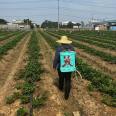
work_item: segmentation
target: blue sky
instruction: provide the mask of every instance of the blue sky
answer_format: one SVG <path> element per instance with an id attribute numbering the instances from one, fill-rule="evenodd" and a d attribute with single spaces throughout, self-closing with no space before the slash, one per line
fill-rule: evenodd
<path id="1" fill-rule="evenodd" d="M 40 23 L 47 19 L 49 20 L 56 21 L 57 21 L 57 6 L 58 0 L 0 0 L 0 18 L 3 18 L 11 21 L 13 19 L 21 19 L 28 18 L 34 21 L 35 22 Z M 89 21 L 92 17 L 96 19 L 116 19 L 116 0 L 60 0 L 60 21 L 67 21 L 67 20 L 79 22 L 82 20 L 85 21 Z"/>

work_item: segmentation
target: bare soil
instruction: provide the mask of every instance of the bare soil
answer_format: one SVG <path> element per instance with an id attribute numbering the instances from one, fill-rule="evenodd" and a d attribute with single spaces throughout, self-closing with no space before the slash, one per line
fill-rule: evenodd
<path id="1" fill-rule="evenodd" d="M 49 96 L 46 105 L 39 110 L 35 110 L 35 116 L 64 116 L 64 114 L 66 114 L 70 116 L 72 116 L 73 112 L 78 112 L 80 116 L 115 116 L 116 112 L 116 111 L 114 108 L 110 107 L 107 106 L 102 103 L 101 102 L 100 100 L 96 100 L 96 98 L 90 95 L 90 94 L 87 89 L 87 84 L 88 86 L 89 81 L 81 79 L 77 80 L 74 79 L 76 78 L 72 78 L 72 87 L 70 97 L 68 100 L 64 100 L 64 96 L 63 92 L 59 91 L 58 86 L 57 88 L 58 81 L 58 77 L 57 72 L 55 72 L 52 68 L 52 56 L 54 56 L 54 52 L 47 43 L 42 37 L 39 37 L 40 41 L 39 43 L 41 51 L 42 57 L 41 63 L 43 64 L 43 68 L 47 69 L 46 70 L 46 71 L 41 77 L 41 85 L 39 86 L 43 87 L 41 88 L 49 92 Z M 96 93 L 96 95 L 99 95 L 99 93 Z M 39 83 L 40 85 L 40 82 Z"/>

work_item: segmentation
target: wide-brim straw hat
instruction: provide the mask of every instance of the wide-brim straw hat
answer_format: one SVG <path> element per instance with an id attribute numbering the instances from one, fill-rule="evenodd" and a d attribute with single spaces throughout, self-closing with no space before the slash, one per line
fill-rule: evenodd
<path id="1" fill-rule="evenodd" d="M 61 39 L 56 41 L 57 42 L 63 44 L 71 44 L 73 42 L 69 40 L 67 36 L 61 36 Z"/>

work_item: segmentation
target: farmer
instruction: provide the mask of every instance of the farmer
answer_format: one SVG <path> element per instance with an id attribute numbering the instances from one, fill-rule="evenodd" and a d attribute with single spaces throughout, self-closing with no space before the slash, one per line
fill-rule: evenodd
<path id="1" fill-rule="evenodd" d="M 67 100 L 69 96 L 71 87 L 71 76 L 72 72 L 61 72 L 60 67 L 60 52 L 65 51 L 63 50 L 68 51 L 74 51 L 74 49 L 72 45 L 71 46 L 72 41 L 71 41 L 66 37 L 68 36 L 62 36 L 60 40 L 56 41 L 56 42 L 60 43 L 60 46 L 56 49 L 55 58 L 54 56 L 53 67 L 55 71 L 57 69 L 59 77 L 59 88 L 62 92 L 63 90 L 64 84 L 65 82 L 65 86 L 64 91 L 65 91 L 64 98 Z M 71 65 L 70 62 L 70 58 L 68 57 L 66 57 L 64 61 L 65 65 L 64 63 L 64 66 L 68 64 Z"/>

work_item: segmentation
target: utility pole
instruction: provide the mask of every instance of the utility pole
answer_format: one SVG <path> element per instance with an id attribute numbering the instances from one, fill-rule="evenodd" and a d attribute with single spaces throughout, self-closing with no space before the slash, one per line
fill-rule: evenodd
<path id="1" fill-rule="evenodd" d="M 58 1 L 58 31 L 60 27 L 59 18 L 59 0 Z"/>

